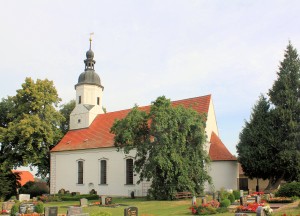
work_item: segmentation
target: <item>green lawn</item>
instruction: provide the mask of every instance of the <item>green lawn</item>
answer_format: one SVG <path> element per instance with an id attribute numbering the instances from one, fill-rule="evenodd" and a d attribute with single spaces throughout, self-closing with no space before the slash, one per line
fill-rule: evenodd
<path id="1" fill-rule="evenodd" d="M 108 212 L 115 216 L 123 216 L 124 209 L 129 206 L 134 206 L 138 207 L 139 216 L 165 216 L 172 215 L 179 216 L 192 215 L 189 209 L 191 202 L 190 198 L 186 200 L 170 201 L 148 201 L 143 198 L 132 199 L 128 198 L 113 198 L 113 203 L 121 204 L 121 206 L 114 208 L 94 206 L 84 207 L 83 211 L 91 214 L 99 212 Z M 59 214 L 66 214 L 69 206 L 79 205 L 79 201 L 66 201 L 62 202 L 57 202 L 45 203 L 45 206 L 59 206 Z M 293 206 L 295 207 L 285 208 L 279 212 L 272 215 L 276 216 L 281 216 L 285 213 L 288 216 L 300 216 L 300 208 L 295 205 Z M 231 212 L 231 213 L 216 214 L 213 216 L 232 216 L 235 214 Z M 254 216 L 256 214 L 251 214 Z"/>

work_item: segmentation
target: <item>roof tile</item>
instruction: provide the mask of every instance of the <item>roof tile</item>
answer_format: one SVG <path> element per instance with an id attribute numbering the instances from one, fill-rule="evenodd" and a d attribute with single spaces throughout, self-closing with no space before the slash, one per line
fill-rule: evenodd
<path id="1" fill-rule="evenodd" d="M 232 155 L 220 139 L 214 132 L 212 132 L 210 142 L 211 143 L 209 151 L 209 155 L 212 161 L 235 161 L 237 160 L 235 156 Z"/>
<path id="2" fill-rule="evenodd" d="M 113 147 L 114 145 L 114 134 L 110 133 L 110 129 L 116 119 L 121 119 L 125 117 L 129 113 L 131 109 L 130 109 L 102 114 L 99 114 L 88 128 L 73 130 L 68 131 L 66 135 L 62 139 L 51 151 L 52 152 L 73 150 L 98 148 Z M 198 97 L 187 99 L 175 101 L 171 104 L 175 106 L 182 105 L 185 107 L 190 107 L 194 109 L 200 113 L 206 113 L 208 112 L 211 95 L 205 95 L 207 96 Z M 140 110 L 149 111 L 150 106 L 139 107 Z"/>

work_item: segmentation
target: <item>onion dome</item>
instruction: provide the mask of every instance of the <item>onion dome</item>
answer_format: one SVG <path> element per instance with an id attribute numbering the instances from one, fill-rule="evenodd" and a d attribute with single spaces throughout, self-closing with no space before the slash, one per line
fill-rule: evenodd
<path id="1" fill-rule="evenodd" d="M 101 85 L 101 81 L 99 75 L 95 72 L 94 67 L 94 66 L 96 62 L 93 58 L 94 58 L 94 53 L 91 48 L 91 43 L 92 39 L 90 37 L 90 48 L 86 53 L 86 59 L 84 60 L 85 66 L 85 71 L 81 73 L 78 79 L 78 83 L 75 86 L 75 88 L 80 85 L 86 84 L 95 85 L 96 85 L 102 88 L 102 89 L 105 88 Z"/>

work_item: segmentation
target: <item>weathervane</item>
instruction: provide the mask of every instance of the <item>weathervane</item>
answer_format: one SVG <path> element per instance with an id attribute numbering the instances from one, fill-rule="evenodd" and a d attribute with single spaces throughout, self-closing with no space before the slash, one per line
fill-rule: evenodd
<path id="1" fill-rule="evenodd" d="M 93 35 L 94 35 L 93 31 L 91 34 L 90 32 L 90 39 L 89 37 L 90 45 L 90 50 L 91 48 L 92 36 Z"/>

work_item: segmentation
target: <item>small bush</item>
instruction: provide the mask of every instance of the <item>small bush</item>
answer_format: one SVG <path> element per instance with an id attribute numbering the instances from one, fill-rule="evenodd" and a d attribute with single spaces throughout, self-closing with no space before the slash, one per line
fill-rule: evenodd
<path id="1" fill-rule="evenodd" d="M 61 196 L 50 195 L 45 196 L 47 195 L 45 195 L 41 195 L 43 196 L 39 196 L 38 199 L 43 202 L 57 202 L 62 201 L 60 197 Z"/>
<path id="2" fill-rule="evenodd" d="M 205 215 L 216 214 L 217 212 L 216 208 L 214 208 L 210 206 L 207 207 L 199 206 L 197 210 L 197 213 L 200 215 Z"/>
<path id="3" fill-rule="evenodd" d="M 231 203 L 229 199 L 225 199 L 220 202 L 220 207 L 226 207 L 227 208 Z"/>
<path id="4" fill-rule="evenodd" d="M 18 214 L 19 210 L 20 202 L 19 204 L 18 202 L 14 204 L 11 209 L 10 216 L 15 216 L 17 212 Z"/>
<path id="5" fill-rule="evenodd" d="M 216 209 L 217 213 L 225 213 L 229 211 L 227 207 L 221 207 Z"/>
<path id="6" fill-rule="evenodd" d="M 235 198 L 235 200 L 239 200 L 240 198 L 240 191 L 236 190 L 235 191 L 234 189 L 233 194 Z"/>
<path id="7" fill-rule="evenodd" d="M 30 181 L 28 182 L 20 188 L 19 193 L 20 194 L 24 193 L 25 194 L 30 194 L 31 197 L 35 197 L 39 196 L 43 194 L 48 194 L 49 192 L 49 188 L 45 182 L 34 182 Z"/>
<path id="8" fill-rule="evenodd" d="M 232 204 L 233 203 L 235 202 L 235 197 L 232 193 L 228 195 L 228 198 Z"/>
<path id="9" fill-rule="evenodd" d="M 277 196 L 284 197 L 291 197 L 296 196 L 300 197 L 300 182 L 290 182 L 292 183 L 287 183 L 281 186 L 279 190 L 277 191 L 275 195 Z"/>
<path id="10" fill-rule="evenodd" d="M 223 200 L 228 199 L 228 197 L 230 193 L 226 191 L 226 190 L 222 188 L 220 191 L 220 199 Z"/>
<path id="11" fill-rule="evenodd" d="M 35 212 L 38 213 L 43 213 L 44 211 L 44 206 L 43 202 L 38 202 L 35 206 Z"/>
<path id="12" fill-rule="evenodd" d="M 68 195 L 62 196 L 60 197 L 62 201 L 78 201 L 83 198 L 85 198 L 89 200 L 99 200 L 99 196 L 95 194 L 94 195 L 84 194 L 86 195 L 82 194 L 84 195 L 78 195 L 72 196 Z"/>
<path id="13" fill-rule="evenodd" d="M 90 195 L 97 194 L 97 191 L 93 189 L 89 192 Z"/>

